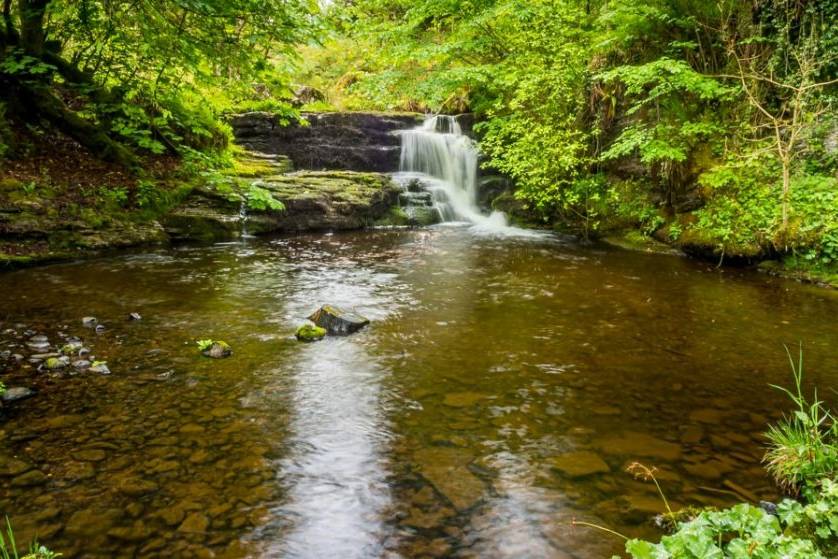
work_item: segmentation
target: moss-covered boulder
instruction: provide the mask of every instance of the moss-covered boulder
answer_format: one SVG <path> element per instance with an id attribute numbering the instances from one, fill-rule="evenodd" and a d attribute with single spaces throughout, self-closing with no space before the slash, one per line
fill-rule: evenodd
<path id="1" fill-rule="evenodd" d="M 206 357 L 217 359 L 224 358 L 231 356 L 233 352 L 231 346 L 224 341 L 216 340 L 207 340 L 209 341 L 199 342 L 199 346 L 201 350 L 201 354 Z"/>
<path id="2" fill-rule="evenodd" d="M 382 174 L 344 171 L 318 172 L 309 171 L 269 177 L 260 181 L 259 186 L 268 191 L 285 206 L 285 210 L 274 215 L 274 230 L 295 231 L 326 229 L 344 230 L 361 228 L 373 224 L 396 204 L 401 189 L 387 176 Z M 259 226 L 258 216 L 254 215 L 252 221 L 255 227 Z"/>
<path id="3" fill-rule="evenodd" d="M 327 330 L 316 325 L 306 324 L 299 327 L 296 331 L 295 335 L 298 340 L 304 342 L 314 342 L 322 340 L 327 335 Z"/>
<path id="4" fill-rule="evenodd" d="M 324 305 L 308 318 L 318 326 L 324 329 L 331 335 L 347 335 L 358 331 L 370 323 L 368 319 L 356 313 L 344 310 L 331 305 Z"/>

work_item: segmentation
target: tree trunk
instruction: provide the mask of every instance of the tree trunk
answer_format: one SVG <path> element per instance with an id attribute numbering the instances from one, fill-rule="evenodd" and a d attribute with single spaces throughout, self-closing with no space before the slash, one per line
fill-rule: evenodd
<path id="1" fill-rule="evenodd" d="M 782 202 L 782 229 L 784 236 L 788 228 L 789 215 L 790 209 L 790 195 L 791 191 L 790 178 L 790 161 L 785 156 L 782 160 L 782 175 L 783 179 Z"/>
<path id="2" fill-rule="evenodd" d="M 43 53 L 46 34 L 44 28 L 44 22 L 46 9 L 51 0 L 20 0 L 19 4 L 20 20 L 20 38 L 21 46 L 30 54 L 39 56 Z"/>
<path id="3" fill-rule="evenodd" d="M 137 167 L 137 161 L 133 153 L 123 145 L 110 138 L 104 130 L 73 112 L 57 97 L 50 92 L 46 86 L 37 85 L 21 87 L 21 93 L 26 96 L 26 103 L 30 106 L 40 115 L 62 132 L 75 140 L 102 159 L 122 164 L 129 168 Z"/>

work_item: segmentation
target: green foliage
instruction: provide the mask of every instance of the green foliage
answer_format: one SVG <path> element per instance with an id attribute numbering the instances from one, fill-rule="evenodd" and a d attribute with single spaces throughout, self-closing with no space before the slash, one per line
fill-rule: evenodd
<path id="1" fill-rule="evenodd" d="M 199 340 L 195 343 L 199 346 L 198 347 L 201 352 L 205 351 L 212 347 L 212 346 L 215 342 L 211 339 L 202 339 L 204 340 Z"/>
<path id="2" fill-rule="evenodd" d="M 5 393 L 7 389 L 5 385 L 1 380 L 0 383 L 0 397 L 2 397 Z"/>
<path id="3" fill-rule="evenodd" d="M 634 101 L 624 114 L 638 116 L 601 155 L 602 160 L 618 159 L 638 153 L 642 163 L 651 166 L 686 162 L 695 147 L 724 132 L 715 110 L 719 101 L 730 99 L 734 90 L 723 85 L 716 79 L 697 72 L 684 61 L 663 57 L 645 64 L 620 66 L 594 76 L 605 84 L 622 83 L 625 88 L 624 94 Z"/>
<path id="4" fill-rule="evenodd" d="M 810 401 L 803 393 L 803 357 L 801 349 L 796 365 L 787 349 L 795 385 L 793 391 L 780 386 L 774 386 L 788 395 L 796 407 L 792 415 L 786 417 L 776 425 L 772 425 L 766 435 L 771 444 L 765 458 L 768 471 L 772 474 L 779 485 L 794 494 L 800 492 L 810 500 L 817 494 L 823 479 L 835 479 L 838 474 L 838 425 L 831 413 L 818 398 L 816 389 Z"/>
<path id="5" fill-rule="evenodd" d="M 827 559 L 813 540 L 802 535 L 794 536 L 785 533 L 799 527 L 804 518 L 809 519 L 811 515 L 821 530 L 819 534 L 837 527 L 834 520 L 838 512 L 838 495 L 835 491 L 835 484 L 830 484 L 822 499 L 811 505 L 803 507 L 798 503 L 783 503 L 779 517 L 774 516 L 757 507 L 743 503 L 722 511 L 703 511 L 695 519 L 678 525 L 678 530 L 671 535 L 663 537 L 658 544 L 632 538 L 626 542 L 626 551 L 633 559 L 724 559 L 783 559 L 791 557 L 805 557 L 811 559 Z"/>
<path id="6" fill-rule="evenodd" d="M 30 544 L 29 552 L 21 556 L 18 550 L 11 524 L 7 515 L 6 520 L 6 532 L 5 537 L 0 530 L 0 559 L 58 559 L 62 554 L 53 552 L 44 546 L 40 545 L 35 541 Z"/>
<path id="7" fill-rule="evenodd" d="M 266 211 L 270 210 L 279 211 L 286 209 L 282 202 L 273 197 L 271 192 L 259 186 L 254 181 L 248 185 L 244 195 L 249 209 L 259 211 Z"/>
<path id="8" fill-rule="evenodd" d="M 838 34 L 824 25 L 838 14 L 836 2 L 790 4 L 773 0 L 754 5 L 727 0 L 719 2 L 536 0 L 415 0 L 345 0 L 328 12 L 336 30 L 320 47 L 305 47 L 303 68 L 297 78 L 326 92 L 331 106 L 476 113 L 484 164 L 515 179 L 518 198 L 544 218 L 590 234 L 631 220 L 648 234 L 660 228 L 668 215 L 670 238 L 686 243 L 715 246 L 722 253 L 755 256 L 788 251 L 817 266 L 832 266 L 836 257 L 836 155 L 828 149 L 836 123 L 828 109 L 835 100 L 835 86 L 803 96 L 798 113 L 795 153 L 807 154 L 792 168 L 791 221 L 784 225 L 780 159 L 775 146 L 776 134 L 752 101 L 786 119 L 794 108 L 793 87 L 834 76 L 838 65 Z M 700 196 L 695 220 L 671 221 L 678 197 L 697 189 Z M 629 177 L 644 185 L 627 199 L 612 188 Z M 744 84 L 739 80 L 735 52 L 743 52 L 748 72 Z M 818 73 L 802 65 L 814 59 Z M 780 128 L 784 141 L 790 128 Z"/>

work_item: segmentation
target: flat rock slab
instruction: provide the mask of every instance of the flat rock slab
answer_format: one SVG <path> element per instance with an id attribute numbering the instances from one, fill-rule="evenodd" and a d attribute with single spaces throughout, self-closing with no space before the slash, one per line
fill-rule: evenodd
<path id="1" fill-rule="evenodd" d="M 625 432 L 619 435 L 602 438 L 594 442 L 594 446 L 605 453 L 614 455 L 660 459 L 666 461 L 674 461 L 680 458 L 682 450 L 680 445 L 659 439 L 645 433 L 631 432 Z"/>
<path id="2" fill-rule="evenodd" d="M 358 331 L 370 323 L 368 319 L 358 314 L 340 309 L 331 305 L 324 305 L 310 316 L 308 318 L 318 326 L 325 329 L 330 335 L 348 335 Z"/>
<path id="3" fill-rule="evenodd" d="M 453 505 L 456 510 L 461 512 L 470 509 L 482 499 L 487 488 L 483 482 L 469 470 L 468 465 L 473 458 L 471 454 L 460 449 L 441 447 L 430 447 L 418 451 L 413 455 L 419 474 L 426 480 Z"/>
<path id="4" fill-rule="evenodd" d="M 610 469 L 606 462 L 596 453 L 589 451 L 577 451 L 562 454 L 552 458 L 550 461 L 551 466 L 571 478 L 579 478 L 595 474 L 609 472 Z"/>

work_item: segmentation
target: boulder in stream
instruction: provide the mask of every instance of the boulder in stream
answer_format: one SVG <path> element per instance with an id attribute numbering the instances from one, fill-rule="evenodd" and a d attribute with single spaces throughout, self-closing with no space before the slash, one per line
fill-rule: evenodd
<path id="1" fill-rule="evenodd" d="M 348 335 L 358 331 L 371 322 L 368 319 L 362 316 L 352 312 L 346 311 L 331 305 L 324 305 L 308 318 L 318 326 L 324 329 L 331 335 Z"/>

